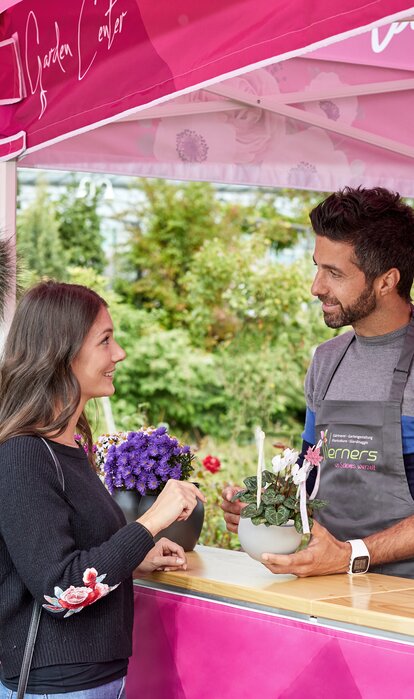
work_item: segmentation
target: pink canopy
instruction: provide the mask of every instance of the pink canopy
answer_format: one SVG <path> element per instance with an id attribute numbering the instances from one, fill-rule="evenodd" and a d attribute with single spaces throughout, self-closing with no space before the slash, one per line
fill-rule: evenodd
<path id="1" fill-rule="evenodd" d="M 0 8 L 10 6 L 0 17 L 0 156 L 4 159 L 18 157 L 20 165 L 27 166 L 329 190 L 348 184 L 382 185 L 414 196 L 412 107 L 414 22 L 404 21 L 414 10 L 410 3 L 397 0 L 341 0 L 335 3 L 319 0 L 74 0 L 63 4 L 44 0 L 0 0 Z"/>

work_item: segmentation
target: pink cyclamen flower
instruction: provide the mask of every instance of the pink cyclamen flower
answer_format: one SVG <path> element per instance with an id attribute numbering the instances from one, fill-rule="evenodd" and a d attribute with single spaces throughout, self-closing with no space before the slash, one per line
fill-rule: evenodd
<path id="1" fill-rule="evenodd" d="M 319 447 L 311 448 L 313 447 L 308 447 L 308 449 L 306 453 L 305 458 L 308 462 L 314 466 L 319 466 L 320 462 L 322 461 L 323 457 L 320 453 L 320 449 Z"/>

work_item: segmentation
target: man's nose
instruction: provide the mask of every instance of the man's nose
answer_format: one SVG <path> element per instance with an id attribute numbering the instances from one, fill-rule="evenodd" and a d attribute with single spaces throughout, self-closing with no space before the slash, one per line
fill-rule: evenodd
<path id="1" fill-rule="evenodd" d="M 311 291 L 312 295 L 317 296 L 321 296 L 326 294 L 327 292 L 326 284 L 324 280 L 323 276 L 320 271 L 317 271 L 311 287 Z"/>

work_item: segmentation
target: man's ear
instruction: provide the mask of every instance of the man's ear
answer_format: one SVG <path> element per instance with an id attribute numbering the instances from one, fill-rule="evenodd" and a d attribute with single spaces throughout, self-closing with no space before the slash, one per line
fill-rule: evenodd
<path id="1" fill-rule="evenodd" d="M 378 293 L 382 296 L 385 296 L 395 290 L 400 280 L 400 271 L 396 268 L 391 268 L 386 272 L 378 277 L 375 281 L 374 284 Z"/>

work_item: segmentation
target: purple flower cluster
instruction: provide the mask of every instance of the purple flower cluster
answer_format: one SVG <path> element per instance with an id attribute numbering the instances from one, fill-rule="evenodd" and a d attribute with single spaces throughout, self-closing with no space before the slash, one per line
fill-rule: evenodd
<path id="1" fill-rule="evenodd" d="M 186 480 L 193 469 L 191 462 L 193 458 L 189 446 L 181 445 L 176 438 L 168 435 L 166 427 L 162 426 L 152 430 L 143 430 L 135 432 L 129 432 L 125 441 L 109 447 L 104 466 L 105 482 L 110 492 L 117 488 L 135 489 L 142 495 L 149 492 L 157 495 L 164 486 L 165 482 L 171 478 L 179 480 Z"/>

